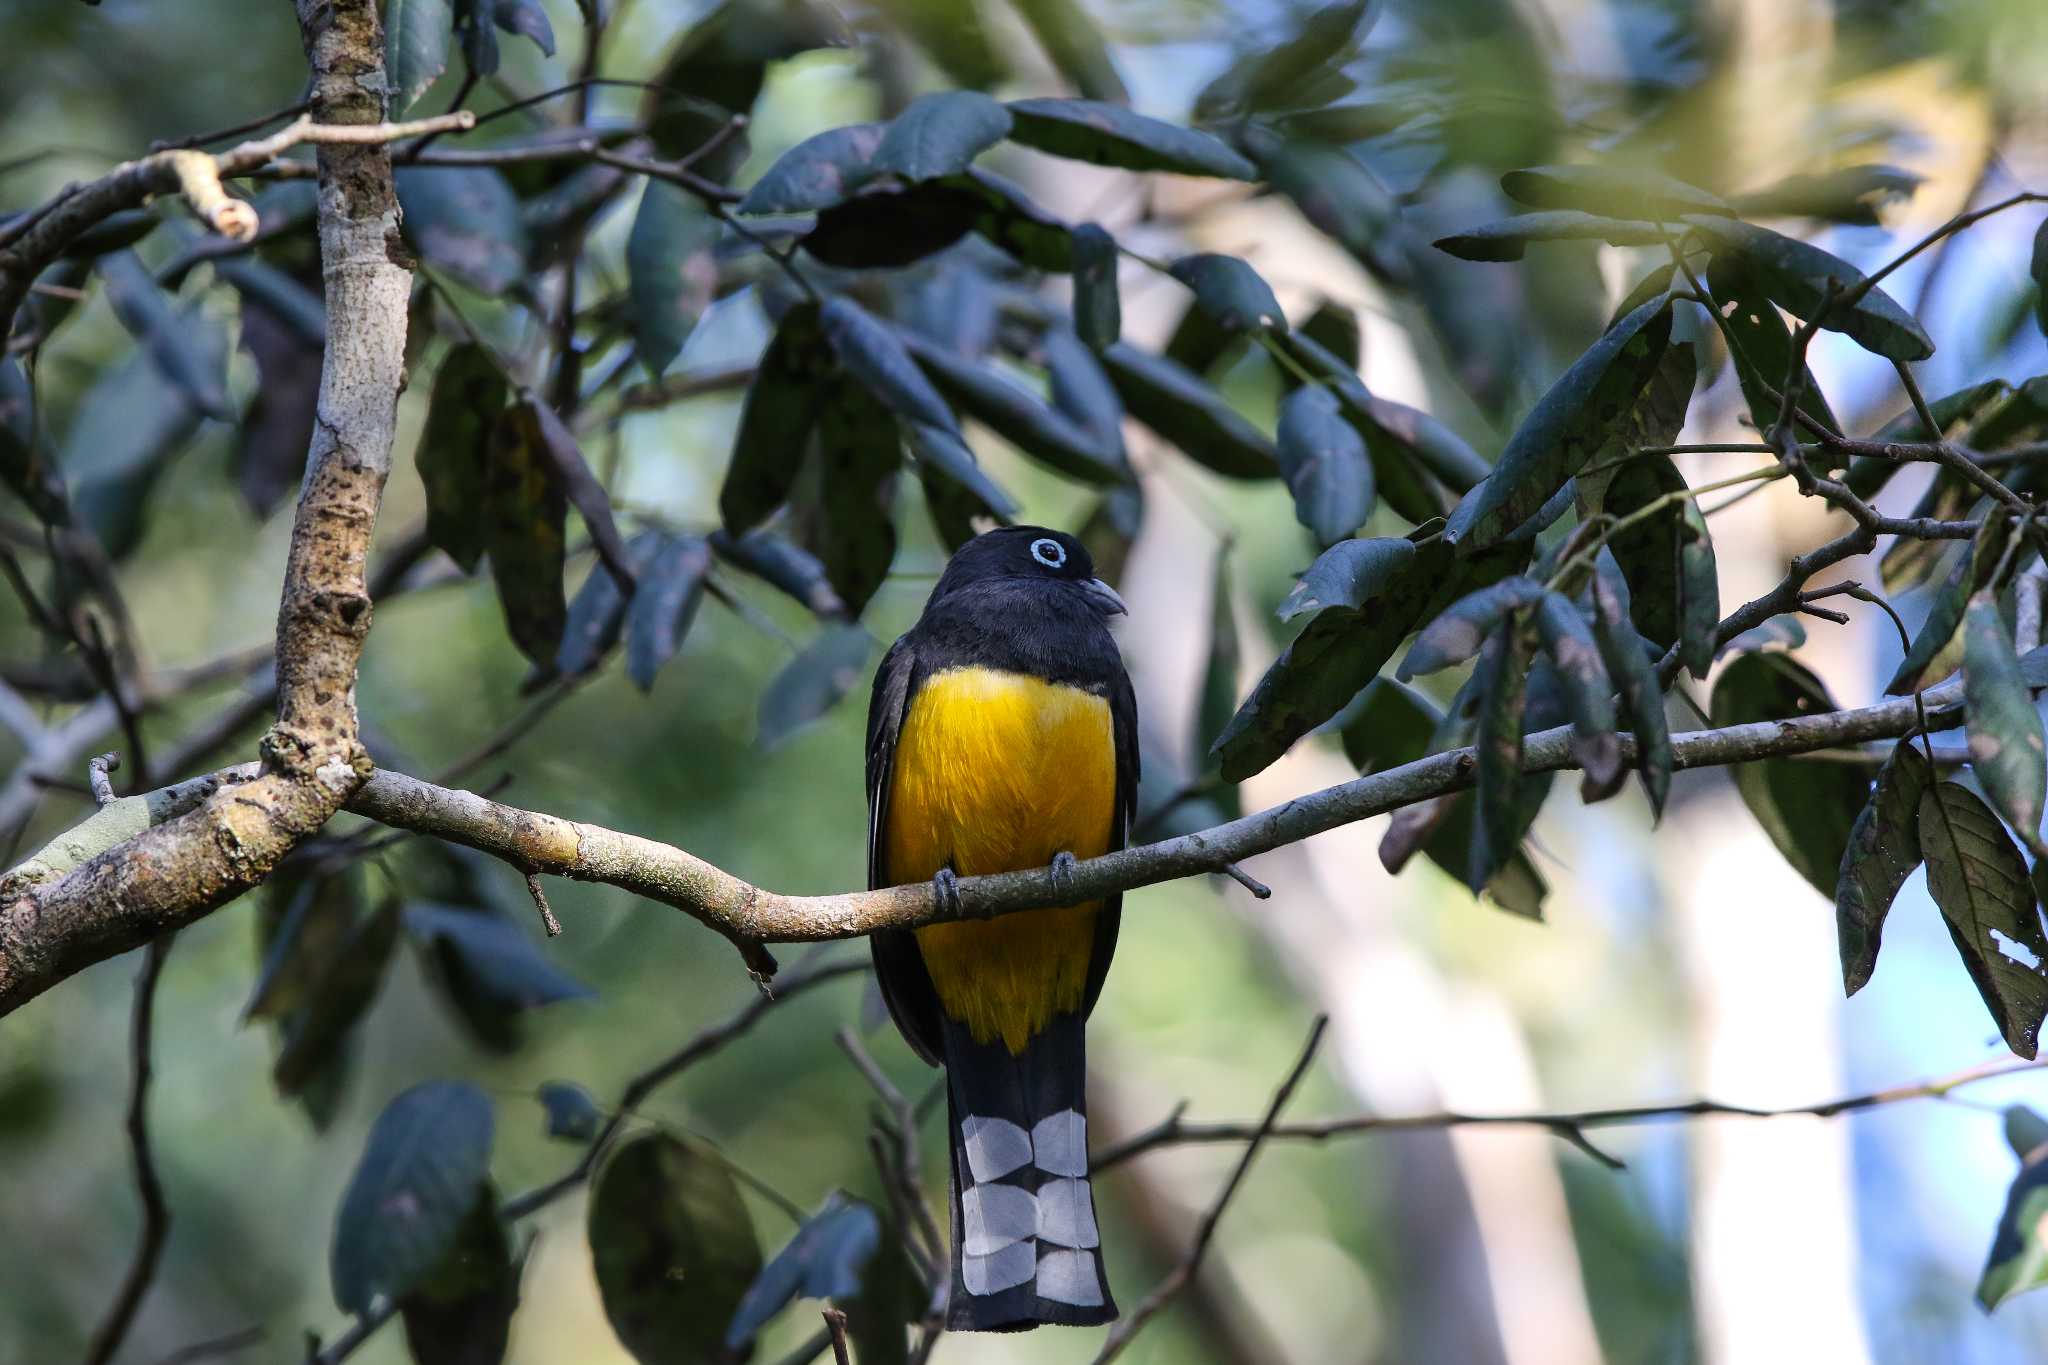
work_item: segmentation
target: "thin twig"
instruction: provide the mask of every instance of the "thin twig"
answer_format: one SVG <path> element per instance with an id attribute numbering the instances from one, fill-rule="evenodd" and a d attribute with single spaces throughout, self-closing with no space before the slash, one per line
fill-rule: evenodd
<path id="1" fill-rule="evenodd" d="M 262 1342 L 266 1336 L 266 1329 L 260 1324 L 253 1324 L 235 1332 L 189 1344 L 174 1351 L 160 1360 L 156 1365 L 190 1365 L 194 1362 L 232 1354 Z"/>
<path id="2" fill-rule="evenodd" d="M 537 874 L 529 873 L 525 875 L 525 884 L 539 914 L 547 937 L 558 937 L 562 932 L 562 926 L 552 910 L 541 885 Z"/>
<path id="3" fill-rule="evenodd" d="M 836 1365 L 851 1365 L 846 1333 L 847 1319 L 846 1314 L 837 1308 L 828 1306 L 820 1311 L 826 1324 Z"/>
<path id="4" fill-rule="evenodd" d="M 120 767 L 119 753 L 109 751 L 93 758 L 89 764 L 89 780 L 91 793 L 96 804 L 102 808 L 116 799 L 110 774 Z"/>
<path id="5" fill-rule="evenodd" d="M 1241 1184 L 1266 1137 L 1272 1133 L 1281 1112 L 1311 1064 L 1328 1022 L 1327 1016 L 1317 1015 L 1297 1061 L 1276 1092 L 1225 1186 L 1208 1211 L 1183 1259 L 1135 1308 L 1114 1325 L 1095 1360 L 1095 1365 L 1103 1365 L 1117 1357 L 1140 1330 L 1181 1292 L 1197 1272 L 1223 1214 Z"/>

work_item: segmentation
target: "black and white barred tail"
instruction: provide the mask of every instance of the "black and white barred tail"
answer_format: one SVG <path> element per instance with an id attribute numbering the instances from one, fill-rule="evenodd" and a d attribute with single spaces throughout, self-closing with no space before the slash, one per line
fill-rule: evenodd
<path id="1" fill-rule="evenodd" d="M 1060 1015 L 1016 1057 L 1000 1044 L 978 1045 L 957 1022 L 945 1021 L 953 1223 L 952 1282 L 946 1326 L 954 1331 L 1015 1331 L 1046 1324 L 1096 1325 L 1118 1316 L 1105 1276 L 1088 1172 L 1083 1025 L 1078 1014 Z"/>

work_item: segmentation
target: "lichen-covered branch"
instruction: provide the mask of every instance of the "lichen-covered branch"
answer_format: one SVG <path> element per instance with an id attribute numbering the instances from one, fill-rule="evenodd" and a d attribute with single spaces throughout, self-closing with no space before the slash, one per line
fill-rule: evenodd
<path id="1" fill-rule="evenodd" d="M 329 330 L 311 449 L 284 572 L 278 626 L 276 723 L 264 741 L 262 768 L 248 781 L 221 784 L 193 808 L 92 855 L 51 881 L 12 876 L 0 884 L 0 1015 L 10 1011 L 72 973 L 190 922 L 260 881 L 298 842 L 321 828 L 373 768 L 359 741 L 354 696 L 356 669 L 372 615 L 364 567 L 389 466 L 403 366 L 411 270 L 400 239 L 389 153 L 383 141 L 342 138 L 319 145 L 319 230 Z M 316 123 L 366 129 L 381 125 L 385 87 L 381 25 L 375 0 L 298 0 L 301 31 L 313 73 L 312 118 Z M 138 198 L 160 186 L 151 172 L 132 169 L 108 178 Z M 58 230 L 68 200 L 17 242 L 9 273 L 38 232 Z M 11 272 L 0 284 L 0 329 L 18 297 Z"/>

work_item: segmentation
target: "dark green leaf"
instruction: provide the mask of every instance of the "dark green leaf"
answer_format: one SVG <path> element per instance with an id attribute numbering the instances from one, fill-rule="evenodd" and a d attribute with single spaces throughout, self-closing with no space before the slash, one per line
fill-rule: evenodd
<path id="1" fill-rule="evenodd" d="M 1164 356 L 1199 376 L 1206 378 L 1228 357 L 1241 355 L 1244 349 L 1241 336 L 1224 327 L 1199 301 L 1191 300 L 1180 317 L 1163 350 Z"/>
<path id="2" fill-rule="evenodd" d="M 723 1338 L 728 1349 L 746 1348 L 764 1325 L 797 1297 L 847 1301 L 860 1293 L 865 1270 L 882 1242 L 882 1223 L 872 1206 L 834 1192 L 819 1211 L 801 1224 L 790 1241 L 764 1266 L 739 1303 Z"/>
<path id="3" fill-rule="evenodd" d="M 630 593 L 636 575 L 631 557 L 612 517 L 609 497 L 589 467 L 572 432 L 540 394 L 529 388 L 520 393 L 520 404 L 531 414 L 532 424 L 556 478 L 583 519 L 600 557 L 620 584 Z"/>
<path id="4" fill-rule="evenodd" d="M 461 43 L 468 75 L 479 78 L 496 76 L 501 66 L 501 52 L 496 28 L 490 19 L 498 0 L 455 0 L 455 31 Z"/>
<path id="5" fill-rule="evenodd" d="M 1952 438 L 2013 392 L 2012 386 L 1996 378 L 1935 399 L 1927 405 L 1940 430 L 1928 434 L 1914 409 L 1903 411 L 1873 433 L 1872 440 L 1885 443 L 1913 443 Z M 1874 497 L 1898 471 L 1908 466 L 1903 462 L 1859 455 L 1852 460 L 1843 481 L 1855 493 L 1866 500 Z"/>
<path id="6" fill-rule="evenodd" d="M 891 123 L 869 162 L 870 173 L 891 173 L 913 183 L 961 173 L 982 152 L 1009 134 L 1012 122 L 1009 110 L 992 98 L 975 90 L 955 90 L 922 95 L 912 101 Z"/>
<path id="7" fill-rule="evenodd" d="M 103 255 L 94 266 L 106 285 L 107 299 L 127 330 L 136 338 L 165 376 L 182 389 L 194 407 L 214 420 L 232 422 L 236 415 L 227 397 L 224 360 L 218 349 L 207 345 L 191 312 L 179 312 L 135 253 L 126 250 Z"/>
<path id="8" fill-rule="evenodd" d="M 1060 473 L 1100 486 L 1126 482 L 1130 478 L 1120 443 L 1109 449 L 1101 448 L 1096 438 L 995 372 L 965 360 L 917 336 L 906 334 L 902 339 L 940 393 L 1016 447 Z"/>
<path id="9" fill-rule="evenodd" d="M 1629 586 L 1631 621 L 1642 636 L 1665 650 L 1678 644 L 1682 662 L 1695 678 L 1704 679 L 1714 657 L 1719 613 L 1718 577 L 1711 536 L 1696 499 L 1685 497 L 1610 536 L 1609 547 Z M 1685 480 L 1667 455 L 1630 458 L 1614 475 L 1604 494 L 1604 511 L 1620 520 L 1635 514 L 1661 498 L 1687 491 Z"/>
<path id="10" fill-rule="evenodd" d="M 629 314 L 638 357 L 656 379 L 670 366 L 715 295 L 718 271 L 710 253 L 722 228 L 691 193 L 665 182 L 649 180 L 628 239 L 626 251 Z"/>
<path id="11" fill-rule="evenodd" d="M 1370 516 L 1375 498 L 1373 471 L 1362 437 L 1341 415 L 1337 399 L 1325 387 L 1305 385 L 1295 390 L 1282 404 L 1276 444 L 1279 467 L 1293 497 L 1297 519 L 1327 548 L 1354 534 Z"/>
<path id="12" fill-rule="evenodd" d="M 1976 1291 L 1978 1302 L 1989 1312 L 2014 1295 L 2048 1283 L 2048 1157 L 2040 1157 L 2024 1163 L 2008 1191 L 2006 1203 Z"/>
<path id="13" fill-rule="evenodd" d="M 1661 818 L 1674 761 L 1662 694 L 1655 667 L 1643 641 L 1629 621 L 1618 586 L 1605 573 L 1596 571 L 1592 581 L 1593 629 L 1607 673 L 1619 686 L 1620 696 L 1636 748 L 1636 765 L 1655 817 Z"/>
<path id="14" fill-rule="evenodd" d="M 1171 264 L 1171 274 L 1194 292 L 1197 304 L 1228 332 L 1237 333 L 1270 329 L 1286 330 L 1287 322 L 1270 288 L 1252 267 L 1238 257 L 1212 253 L 1201 253 L 1180 258 Z"/>
<path id="15" fill-rule="evenodd" d="M 972 168 L 964 174 L 932 183 L 937 188 L 953 188 L 970 195 L 979 203 L 971 225 L 975 232 L 1028 268 L 1050 273 L 1066 273 L 1073 264 L 1073 231 L 1069 225 L 1034 202 L 1019 186 L 982 169 Z"/>
<path id="16" fill-rule="evenodd" d="M 1964 621 L 1965 650 L 1964 670 L 1968 742 L 1971 766 L 1997 810 L 2028 846 L 2043 852 L 2040 833 L 2044 796 L 2048 796 L 2048 745 L 2032 694 L 2022 676 L 2011 631 L 2001 614 L 1996 591 L 1986 588 L 1971 595 Z"/>
<path id="17" fill-rule="evenodd" d="M 959 85 L 977 89 L 993 85 L 1005 75 L 1007 67 L 984 24 L 978 6 L 954 0 L 877 0 L 876 7 L 910 36 Z"/>
<path id="18" fill-rule="evenodd" d="M 32 392 L 26 375 L 13 360 L 0 356 L 0 480 L 46 524 L 64 525 L 70 517 L 63 477 L 40 435 Z"/>
<path id="19" fill-rule="evenodd" d="M 536 1094 L 545 1110 L 545 1134 L 550 1137 L 577 1143 L 586 1143 L 596 1136 L 602 1125 L 603 1116 L 594 1098 L 586 1088 L 576 1083 L 563 1081 L 549 1081 L 541 1084 Z"/>
<path id="20" fill-rule="evenodd" d="M 1341 733 L 1346 757 L 1362 775 L 1388 770 L 1420 759 L 1428 753 L 1429 737 L 1444 717 L 1424 694 L 1389 677 L 1377 677 L 1364 688 Z"/>
<path id="21" fill-rule="evenodd" d="M 982 470 L 973 453 L 955 432 L 944 428 L 914 422 L 907 425 L 906 433 L 922 474 L 928 472 L 938 475 L 964 493 L 977 510 L 976 514 L 1006 525 L 1018 509 L 1017 502 Z"/>
<path id="22" fill-rule="evenodd" d="M 1707 191 L 1646 169 L 1616 165 L 1551 165 L 1511 171 L 1502 176 L 1501 187 L 1511 199 L 1535 209 L 1574 209 L 1615 218 L 1672 221 L 1689 214 L 1720 214 L 1729 211 L 1725 202 Z"/>
<path id="23" fill-rule="evenodd" d="M 1948 577 L 1930 600 L 1926 614 L 1901 663 L 1886 688 L 1887 695 L 1908 695 L 1949 677 L 1964 662 L 1959 642 L 1969 600 L 1981 590 L 1999 587 L 1991 582 L 2011 536 L 2010 522 L 2002 516 L 1989 516 L 1973 541 L 1963 548 Z"/>
<path id="24" fill-rule="evenodd" d="M 2033 242 L 2030 264 L 2030 273 L 2036 289 L 2036 323 L 2044 335 L 2048 337 L 2048 219 L 2044 219 L 2037 231 Z"/>
<path id="25" fill-rule="evenodd" d="M 454 18 L 449 0 L 389 0 L 384 20 L 387 43 L 386 67 L 390 82 L 390 117 L 401 118 L 424 91 L 446 70 Z"/>
<path id="26" fill-rule="evenodd" d="M 1846 994 L 1853 995 L 1869 981 L 1877 960 L 1884 923 L 1896 895 L 1923 859 L 1918 824 L 1922 796 L 1933 780 L 1932 769 L 1911 739 L 1900 740 L 1879 772 L 1870 798 L 1855 822 L 1840 866 L 1835 897 L 1839 947 Z"/>
<path id="27" fill-rule="evenodd" d="M 1602 217 L 1577 211 L 1562 210 L 1532 213 L 1484 225 L 1435 240 L 1434 247 L 1465 260 L 1487 262 L 1522 260 L 1529 243 L 1569 240 L 1597 240 L 1623 246 L 1659 245 L 1666 240 L 1665 232 L 1655 224 Z"/>
<path id="28" fill-rule="evenodd" d="M 1258 173 L 1252 163 L 1212 136 L 1145 117 L 1120 106 L 1091 100 L 1025 99 L 1008 105 L 1014 121 L 1009 139 L 1058 156 L 1136 171 L 1157 171 L 1250 180 Z"/>
<path id="29" fill-rule="evenodd" d="M 264 885 L 259 930 L 260 965 L 256 982 L 240 1016 L 243 1023 L 256 1018 L 283 1018 L 311 1003 L 328 968 L 342 957 L 342 948 L 360 924 L 361 878 L 355 870 L 317 877 L 295 875 L 289 867 Z"/>
<path id="30" fill-rule="evenodd" d="M 595 670 L 617 642 L 625 619 L 627 596 L 603 563 L 594 566 L 568 605 L 564 634 L 554 665 L 556 674 L 575 676 Z"/>
<path id="31" fill-rule="evenodd" d="M 1869 781 L 1855 765 L 1771 758 L 1734 766 L 1733 777 L 1745 804 L 1789 864 L 1826 897 L 1834 898 L 1843 853 L 1867 795 Z M 1716 728 L 1826 713 L 1837 709 L 1819 680 L 1800 664 L 1781 654 L 1751 652 L 1726 664 L 1715 684 L 1710 705 L 1711 725 Z"/>
<path id="32" fill-rule="evenodd" d="M 1715 652 L 1714 658 L 1732 657 L 1744 654 L 1771 651 L 1790 652 L 1803 646 L 1807 640 L 1806 629 L 1797 615 L 1788 613 L 1771 617 L 1759 624 L 1732 637 Z"/>
<path id="33" fill-rule="evenodd" d="M 282 270 L 255 259 L 229 256 L 212 263 L 215 274 L 233 286 L 242 299 L 245 311 L 254 303 L 291 328 L 299 339 L 316 349 L 324 345 L 326 333 L 324 305 L 321 296 Z"/>
<path id="34" fill-rule="evenodd" d="M 1744 217 L 1798 216 L 1862 226 L 1878 226 L 1877 208 L 1893 200 L 1909 198 L 1926 177 L 1888 164 L 1863 164 L 1819 174 L 1796 174 L 1769 186 L 1740 196 L 1731 201 L 1738 214 Z"/>
<path id="35" fill-rule="evenodd" d="M 1355 374 L 1362 358 L 1362 341 L 1360 324 L 1357 315 L 1349 306 L 1329 300 L 1325 300 L 1318 304 L 1309 319 L 1296 330 L 1329 354 L 1346 370 Z"/>
<path id="36" fill-rule="evenodd" d="M 901 463 L 901 443 L 895 419 L 879 399 L 848 378 L 831 383 L 826 393 L 817 440 L 822 479 L 823 521 L 816 547 L 832 587 L 856 617 L 887 576 L 897 548 L 893 512 L 895 475 Z"/>
<path id="37" fill-rule="evenodd" d="M 954 414 L 911 356 L 897 332 L 842 295 L 826 301 L 819 315 L 823 331 L 844 368 L 881 402 L 907 421 L 956 431 Z"/>
<path id="38" fill-rule="evenodd" d="M 761 1271 L 762 1257 L 751 1222 L 727 1165 L 696 1143 L 649 1131 L 618 1144 L 599 1171 L 589 1205 L 588 1234 L 594 1269 L 605 1311 L 620 1340 L 642 1365 L 700 1365 L 722 1359 L 724 1334 L 743 1296 Z"/>
<path id="39" fill-rule="evenodd" d="M 1508 442 L 1491 474 L 1467 495 L 1452 515 L 1444 535 L 1464 555 L 1497 543 L 1529 520 L 1585 463 L 1627 416 L 1656 369 L 1670 337 L 1671 315 L 1663 300 L 1652 300 L 1610 329 L 1546 392 Z"/>
<path id="40" fill-rule="evenodd" d="M 1527 698 L 1526 688 L 1532 645 L 1522 620 L 1512 617 L 1487 640 L 1473 674 L 1479 703 L 1475 741 L 1477 817 L 1470 846 L 1470 864 L 1465 879 L 1468 886 L 1483 888 L 1510 851 L 1518 848 L 1526 828 L 1521 818 L 1521 777 L 1523 721 Z"/>
<path id="41" fill-rule="evenodd" d="M 1197 116 L 1206 121 L 1219 121 L 1238 111 L 1319 107 L 1348 92 L 1353 86 L 1340 69 L 1355 56 L 1362 26 L 1375 8 L 1374 0 L 1338 0 L 1294 19 L 1293 33 L 1284 41 L 1242 61 L 1203 90 L 1196 99 Z"/>
<path id="42" fill-rule="evenodd" d="M 701 600 L 704 581 L 710 566 L 710 548 L 703 539 L 692 536 L 666 537 L 646 555 L 639 589 L 627 616 L 627 674 L 643 692 L 651 690 L 658 670 L 673 656 L 687 634 Z"/>
<path id="43" fill-rule="evenodd" d="M 2013 1105 L 2006 1108 L 2003 1115 L 2003 1126 L 2008 1143 L 2016 1155 L 2024 1160 L 2048 1143 L 2048 1120 L 2029 1107 L 2022 1105 Z"/>
<path id="44" fill-rule="evenodd" d="M 743 406 L 731 461 L 720 494 L 720 513 L 725 528 L 736 536 L 753 529 L 786 501 L 795 482 L 819 410 L 818 391 L 832 357 L 819 326 L 818 305 L 806 301 L 792 306 L 783 316 L 775 335 L 761 358 Z"/>
<path id="45" fill-rule="evenodd" d="M 314 1102 L 314 1093 L 330 1078 L 338 1083 L 353 1033 L 381 986 L 397 940 L 398 920 L 396 904 L 388 902 L 369 915 L 354 922 L 331 956 L 319 959 L 303 1005 L 280 1017 L 278 1031 L 279 1049 L 272 1067 L 272 1081 L 281 1095 L 303 1098 L 319 1123 L 325 1121 Z"/>
<path id="46" fill-rule="evenodd" d="M 1572 482 L 1582 519 L 1589 519 L 1604 508 L 1606 488 L 1619 466 L 1639 456 L 1640 452 L 1659 449 L 1674 443 L 1683 426 L 1698 377 L 1696 355 L 1692 343 L 1682 342 L 1667 347 L 1657 366 L 1624 419 L 1615 425 L 1600 451 Z"/>
<path id="47" fill-rule="evenodd" d="M 1116 343 L 1120 336 L 1121 312 L 1117 278 L 1118 248 L 1114 238 L 1095 223 L 1078 225 L 1073 231 L 1073 312 L 1076 333 L 1093 349 L 1100 350 Z"/>
<path id="48" fill-rule="evenodd" d="M 545 57 L 554 57 L 556 48 L 555 39 L 550 21 L 538 0 L 489 0 L 493 7 L 492 17 L 497 27 L 507 32 L 530 39 L 540 50 Z"/>
<path id="49" fill-rule="evenodd" d="M 987 200 L 975 187 L 958 183 L 960 178 L 951 177 L 902 189 L 865 193 L 821 210 L 812 229 L 800 243 L 819 262 L 845 269 L 892 268 L 908 265 L 954 245 L 992 211 Z"/>
<path id="50" fill-rule="evenodd" d="M 145 208 L 113 213 L 70 238 L 63 247 L 60 259 L 71 261 L 89 261 L 99 256 L 133 246 L 148 236 L 164 221 L 158 214 Z"/>
<path id="51" fill-rule="evenodd" d="M 737 566 L 788 595 L 820 617 L 828 619 L 846 615 L 846 608 L 827 580 L 823 564 L 807 550 L 779 536 L 765 531 L 753 531 L 736 539 L 722 529 L 712 531 L 708 541 L 715 552 Z"/>
<path id="52" fill-rule="evenodd" d="M 1736 375 L 1757 430 L 1767 432 L 1776 423 L 1782 404 L 1780 397 L 1786 385 L 1793 354 L 1793 334 L 1770 297 L 1740 256 L 1724 256 L 1713 259 L 1707 284 L 1723 313 L 1725 326 L 1734 343 L 1730 352 Z M 1833 432 L 1843 430 L 1810 368 L 1803 371 L 1802 394 L 1796 410 Z"/>
<path id="53" fill-rule="evenodd" d="M 427 418 L 414 459 L 427 494 L 428 538 L 468 572 L 473 571 L 487 547 L 490 520 L 486 497 L 491 434 L 509 395 L 505 379 L 488 353 L 478 346 L 466 343 L 450 350 L 436 374 Z"/>
<path id="54" fill-rule="evenodd" d="M 494 910 L 419 901 L 408 904 L 404 912 L 407 931 L 424 946 L 445 951 L 486 997 L 504 1010 L 523 1011 L 567 1000 L 591 998 L 596 992 L 557 967 L 512 920 Z"/>
<path id="55" fill-rule="evenodd" d="M 1617 791 L 1624 777 L 1614 705 L 1615 687 L 1608 674 L 1592 632 L 1578 607 L 1557 592 L 1545 592 L 1536 604 L 1535 619 L 1545 651 L 1556 663 L 1556 674 L 1573 718 L 1572 749 L 1583 772 L 1582 799 L 1589 803 L 1605 799 Z"/>
<path id="56" fill-rule="evenodd" d="M 395 173 L 405 233 L 423 259 L 458 281 L 486 295 L 504 295 L 526 279 L 529 242 L 517 198 L 502 173 L 493 167 L 402 167 Z"/>
<path id="57" fill-rule="evenodd" d="M 1828 307 L 1818 326 L 1845 334 L 1875 354 L 1897 361 L 1916 361 L 1934 354 L 1934 345 L 1916 320 L 1879 288 L 1870 288 L 1850 307 L 1840 302 L 1841 296 L 1855 292 L 1867 279 L 1856 267 L 1809 243 L 1727 218 L 1695 213 L 1685 218 L 1707 241 L 1718 257 L 1729 252 L 1740 256 L 1760 291 L 1802 320 L 1813 321 L 1832 285 L 1839 300 Z"/>
<path id="58" fill-rule="evenodd" d="M 1418 523 L 1442 514 L 1442 507 L 1420 471 L 1425 470 L 1446 487 L 1463 493 L 1488 475 L 1490 467 L 1468 444 L 1429 414 L 1371 394 L 1353 370 L 1327 349 L 1300 331 L 1279 338 L 1280 344 L 1306 369 L 1324 379 L 1343 405 L 1344 414 L 1366 442 L 1380 496 L 1400 514 Z"/>
<path id="59" fill-rule="evenodd" d="M 1622 299 L 1615 307 L 1609 319 L 1609 326 L 1627 316 L 1645 303 L 1669 293 L 1676 273 L 1676 266 L 1668 262 L 1650 270 Z"/>
<path id="60" fill-rule="evenodd" d="M 846 200 L 856 186 L 870 174 L 870 164 L 888 129 L 881 123 L 865 123 L 830 129 L 801 141 L 776 160 L 748 192 L 736 209 L 743 215 L 794 214 L 825 210 Z"/>
<path id="61" fill-rule="evenodd" d="M 1326 549 L 1308 569 L 1277 611 L 1283 622 L 1305 613 L 1336 606 L 1360 611 L 1397 581 L 1417 556 L 1417 548 L 1411 541 L 1399 538 L 1348 539 Z"/>
<path id="62" fill-rule="evenodd" d="M 1231 551 L 1228 545 L 1218 546 L 1211 583 L 1209 635 L 1195 715 L 1193 754 L 1206 755 L 1236 711 L 1243 651 L 1237 625 L 1231 578 Z M 1235 791 L 1219 788 L 1215 795 L 1219 806 L 1234 805 Z M 1227 813 L 1233 816 L 1238 813 L 1234 808 Z"/>
<path id="63" fill-rule="evenodd" d="M 760 697 L 757 743 L 770 751 L 824 715 L 862 681 L 874 640 L 856 623 L 827 624 L 810 643 L 778 673 Z"/>
<path id="64" fill-rule="evenodd" d="M 2048 977 L 2043 970 L 2048 944 L 2024 860 L 1991 810 L 1969 790 L 1951 781 L 1928 786 L 1920 803 L 1919 839 L 1927 865 L 1927 883 L 1973 980 L 2012 1052 L 2029 1059 L 2035 1056 L 2039 1030 L 2048 1008 Z"/>
<path id="65" fill-rule="evenodd" d="M 1180 365 L 1121 342 L 1102 352 L 1102 361 L 1128 412 L 1199 463 L 1227 477 L 1250 479 L 1272 477 L 1278 474 L 1276 453 L 1271 443 L 1218 393 Z"/>
<path id="66" fill-rule="evenodd" d="M 1473 658 L 1489 635 L 1509 613 L 1536 604 L 1543 596 L 1542 584 L 1516 574 L 1460 598 L 1424 626 L 1396 673 L 1401 681 L 1435 672 Z"/>
<path id="67" fill-rule="evenodd" d="M 551 669 L 560 649 L 567 613 L 562 579 L 565 562 L 567 500 L 553 471 L 533 405 L 518 404 L 504 410 L 493 428 L 486 474 L 486 549 L 511 638 L 528 659 L 544 670 Z"/>
<path id="68" fill-rule="evenodd" d="M 482 1090 L 466 1082 L 432 1081 L 416 1085 L 395 1098 L 377 1118 L 338 1211 L 331 1260 L 333 1289 L 337 1304 L 345 1311 L 365 1315 L 379 1299 L 402 1299 L 428 1276 L 448 1253 L 486 1178 L 493 1136 L 492 1105 Z"/>
<path id="69" fill-rule="evenodd" d="M 398 1305 L 411 1358 L 441 1365 L 500 1365 L 509 1341 L 510 1318 L 518 1305 L 521 1267 L 513 1261 L 508 1233 L 499 1215 L 496 1194 L 487 1180 L 441 1260 Z"/>
<path id="70" fill-rule="evenodd" d="M 1226 780 L 1239 781 L 1269 766 L 1299 738 L 1337 713 L 1376 675 L 1419 619 L 1430 592 L 1449 567 L 1444 554 L 1420 549 L 1409 556 L 1392 551 L 1372 556 L 1375 568 L 1362 559 L 1347 590 L 1361 605 L 1328 607 L 1317 614 L 1269 668 L 1213 746 Z"/>
<path id="71" fill-rule="evenodd" d="M 1128 103 L 1128 94 L 1096 23 L 1077 0 L 1012 0 L 1012 6 L 1032 31 L 1056 69 L 1087 98 L 1119 104 Z"/>
<path id="72" fill-rule="evenodd" d="M 1131 478 L 1123 433 L 1124 406 L 1100 359 L 1071 330 L 1051 326 L 1040 337 L 1041 357 L 1047 373 L 1053 409 L 1081 427 L 1125 479 Z"/>
<path id="73" fill-rule="evenodd" d="M 1347 149 L 1308 141 L 1289 141 L 1258 150 L 1259 168 L 1273 188 L 1287 197 L 1310 224 L 1348 251 L 1378 278 L 1404 285 L 1412 274 L 1406 259 L 1412 237 L 1402 221 L 1400 202 L 1365 163 Z"/>

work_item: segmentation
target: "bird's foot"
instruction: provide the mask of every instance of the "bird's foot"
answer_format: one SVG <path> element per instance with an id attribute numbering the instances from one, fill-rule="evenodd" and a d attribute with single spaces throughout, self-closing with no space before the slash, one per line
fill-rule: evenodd
<path id="1" fill-rule="evenodd" d="M 951 868 L 942 868 L 931 878 L 936 905 L 947 918 L 956 918 L 960 915 L 961 901 L 958 889 L 958 878 Z"/>
<path id="2" fill-rule="evenodd" d="M 1069 895 L 1073 888 L 1074 871 L 1078 861 L 1073 853 L 1066 851 L 1060 851 L 1054 855 L 1049 865 L 1049 872 L 1055 892 L 1063 897 Z"/>

